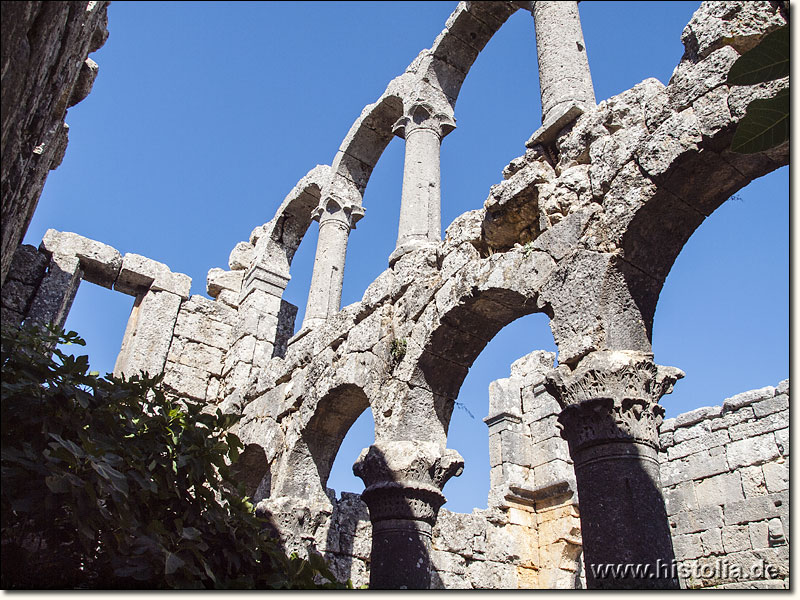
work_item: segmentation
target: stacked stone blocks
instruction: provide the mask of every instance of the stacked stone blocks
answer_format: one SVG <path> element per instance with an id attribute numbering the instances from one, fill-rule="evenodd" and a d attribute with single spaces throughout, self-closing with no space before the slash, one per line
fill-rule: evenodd
<path id="1" fill-rule="evenodd" d="M 743 393 L 726 399 L 723 405 L 699 409 L 665 421 L 661 429 L 662 482 L 677 560 L 692 574 L 685 581 L 686 587 L 749 587 L 782 588 L 788 585 L 789 489 L 789 383 L 787 379 L 774 387 L 767 387 Z M 735 574 L 714 565 L 738 565 L 742 575 Z M 750 571 L 762 562 L 773 567 L 773 571 Z"/>

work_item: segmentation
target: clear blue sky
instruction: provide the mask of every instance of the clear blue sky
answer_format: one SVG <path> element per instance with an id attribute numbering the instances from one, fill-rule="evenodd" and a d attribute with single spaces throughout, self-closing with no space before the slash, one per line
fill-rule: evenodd
<path id="1" fill-rule="evenodd" d="M 74 232 L 158 260 L 193 278 L 192 292 L 204 295 L 207 270 L 227 266 L 229 251 L 255 227 L 271 219 L 283 198 L 306 172 L 318 164 L 329 164 L 355 118 L 439 33 L 456 2 L 115 2 L 109 7 L 109 41 L 93 56 L 101 70 L 91 95 L 69 111 L 70 142 L 63 164 L 50 175 L 25 242 L 37 245 L 48 227 Z M 653 347 L 657 363 L 681 367 L 688 375 L 663 402 L 669 417 L 788 377 L 789 217 L 787 167 L 750 185 L 708 219 L 688 242 L 667 280 L 655 317 Z M 480 207 L 508 161 L 524 153 L 524 143 L 541 122 L 532 16 L 519 10 L 489 43 L 476 62 L 463 87 L 456 109 L 458 128 L 444 140 L 442 151 L 442 229 L 460 213 Z M 683 52 L 679 35 L 700 2 L 582 2 L 579 7 L 598 102 L 621 92 L 650 76 L 667 83 Z M 447 508 L 464 512 L 485 506 L 488 487 L 488 442 L 483 418 L 488 413 L 488 382 L 508 375 L 510 362 L 535 349 L 555 350 L 546 317 L 535 314 L 516 321 L 499 333 L 474 364 L 458 399 L 471 412 L 455 410 L 449 443 L 466 457 L 466 473 L 446 485 Z M 394 139 L 375 170 L 364 199 L 366 215 L 350 238 L 342 305 L 358 301 L 369 283 L 385 268 L 396 239 L 402 176 L 403 140 Z M 66 326 L 86 337 L 92 366 L 103 373 L 112 370 L 133 298 L 83 283 Z M 339 491 L 364 489 L 350 469 L 360 450 L 373 442 L 369 410 L 346 437 L 328 485 Z M 315 223 L 297 253 L 286 298 L 300 307 L 297 323 L 302 321 L 316 242 Z"/>

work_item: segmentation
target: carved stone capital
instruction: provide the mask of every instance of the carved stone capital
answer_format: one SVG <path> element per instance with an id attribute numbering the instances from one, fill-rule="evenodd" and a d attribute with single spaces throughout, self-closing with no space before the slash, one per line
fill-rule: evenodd
<path id="1" fill-rule="evenodd" d="M 601 442 L 631 440 L 658 448 L 658 430 L 665 411 L 658 403 L 662 395 L 671 392 L 674 383 L 685 375 L 679 369 L 654 365 L 651 354 L 641 352 L 599 351 L 587 356 L 573 372 L 563 365 L 547 375 L 544 385 L 564 408 L 559 417 L 562 437 L 568 441 L 573 452 Z"/>
<path id="2" fill-rule="evenodd" d="M 399 441 L 376 444 L 362 451 L 353 468 L 354 473 L 364 481 L 366 488 L 361 497 L 369 507 L 372 522 L 397 519 L 422 521 L 433 526 L 439 509 L 446 500 L 441 489 L 451 477 L 460 475 L 463 470 L 464 460 L 457 451 L 448 448 L 441 452 L 437 444 L 413 441 Z"/>
<path id="3" fill-rule="evenodd" d="M 392 130 L 394 134 L 406 140 L 415 131 L 423 129 L 433 131 L 440 140 L 456 128 L 456 123 L 453 116 L 445 112 L 437 110 L 430 104 L 426 102 L 417 102 L 410 106 L 405 113 L 394 125 Z"/>
<path id="4" fill-rule="evenodd" d="M 358 221 L 364 216 L 365 212 L 364 208 L 360 204 L 350 201 L 344 200 L 332 195 L 328 195 L 323 197 L 320 203 L 312 213 L 312 219 L 320 222 L 320 226 L 330 223 L 335 223 L 348 231 L 355 228 Z"/>

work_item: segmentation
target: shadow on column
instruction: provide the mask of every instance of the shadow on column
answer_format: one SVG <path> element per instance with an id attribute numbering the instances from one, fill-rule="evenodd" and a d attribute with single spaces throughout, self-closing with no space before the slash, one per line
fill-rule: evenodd
<path id="1" fill-rule="evenodd" d="M 658 458 L 658 431 L 665 410 L 656 402 L 682 374 L 679 370 L 666 367 L 655 367 L 650 359 L 640 354 L 616 352 L 599 352 L 571 373 L 564 367 L 548 376 L 546 386 L 564 407 L 558 419 L 564 438 L 568 441 L 577 483 L 587 586 L 596 589 L 676 589 L 680 587 L 669 525 L 661 488 Z"/>
<path id="2" fill-rule="evenodd" d="M 373 529 L 370 562 L 370 589 L 429 589 L 431 585 L 431 559 L 430 554 L 432 531 L 440 508 L 446 501 L 441 489 L 448 479 L 463 472 L 463 460 L 455 450 L 447 449 L 442 453 L 436 444 L 412 441 L 396 441 L 385 443 L 378 443 L 363 451 L 354 467 L 354 473 L 365 481 L 366 488 L 361 497 L 368 506 Z"/>

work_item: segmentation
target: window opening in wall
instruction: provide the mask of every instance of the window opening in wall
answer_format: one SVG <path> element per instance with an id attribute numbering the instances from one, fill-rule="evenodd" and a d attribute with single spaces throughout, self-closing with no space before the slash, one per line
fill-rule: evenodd
<path id="1" fill-rule="evenodd" d="M 301 329 L 307 304 L 319 231 L 319 223 L 312 221 L 293 257 L 290 272 L 291 277 L 283 294 L 282 299 L 296 306 L 298 310 L 295 320 L 294 333 L 296 333 Z"/>
<path id="2" fill-rule="evenodd" d="M 457 128 L 443 140 L 441 150 L 441 175 L 442 197 L 441 218 L 443 233 L 455 218 L 467 211 L 481 208 L 489 193 L 490 188 L 502 180 L 502 170 L 509 162 L 525 153 L 525 142 L 541 122 L 541 115 L 535 37 L 532 14 L 522 9 L 515 12 L 493 36 L 478 56 L 464 80 L 455 109 Z"/>
<path id="3" fill-rule="evenodd" d="M 363 205 L 366 211 L 364 218 L 359 221 L 356 229 L 352 230 L 349 237 L 342 295 L 342 307 L 361 300 L 366 289 L 389 266 L 388 261 L 390 254 L 394 251 L 398 233 L 404 163 L 404 140 L 394 137 L 387 146 L 373 171 L 364 194 Z"/>
<path id="4" fill-rule="evenodd" d="M 63 345 L 59 347 L 64 351 L 75 356 L 89 355 L 90 371 L 97 371 L 101 376 L 113 372 L 116 360 L 120 351 L 127 323 L 135 300 L 132 296 L 104 288 L 82 280 L 64 326 L 65 331 L 76 331 L 86 342 L 86 346 Z"/>
<path id="5" fill-rule="evenodd" d="M 342 442 L 335 459 L 328 478 L 327 487 L 335 490 L 337 498 L 341 497 L 342 491 L 360 494 L 364 489 L 364 482 L 353 474 L 353 466 L 362 450 L 373 444 L 375 440 L 374 432 L 375 428 L 372 410 L 368 407 L 352 425 Z"/>
<path id="6" fill-rule="evenodd" d="M 662 402 L 668 418 L 704 406 L 720 405 L 725 398 L 749 390 L 777 384 L 789 376 L 789 167 L 784 167 L 752 182 L 735 194 L 702 223 L 683 248 L 672 268 L 659 297 L 653 325 L 653 351 L 657 363 L 681 368 L 687 375 Z"/>
<path id="7" fill-rule="evenodd" d="M 447 445 L 461 453 L 465 462 L 464 471 L 460 477 L 450 479 L 443 491 L 448 501 L 443 507 L 453 512 L 469 513 L 475 508 L 486 509 L 489 490 L 489 451 L 487 426 L 483 421 L 489 410 L 489 384 L 498 379 L 509 377 L 511 363 L 535 350 L 557 352 L 547 316 L 541 313 L 534 313 L 520 318 L 505 327 L 490 341 L 472 365 L 461 387 L 450 422 Z"/>

